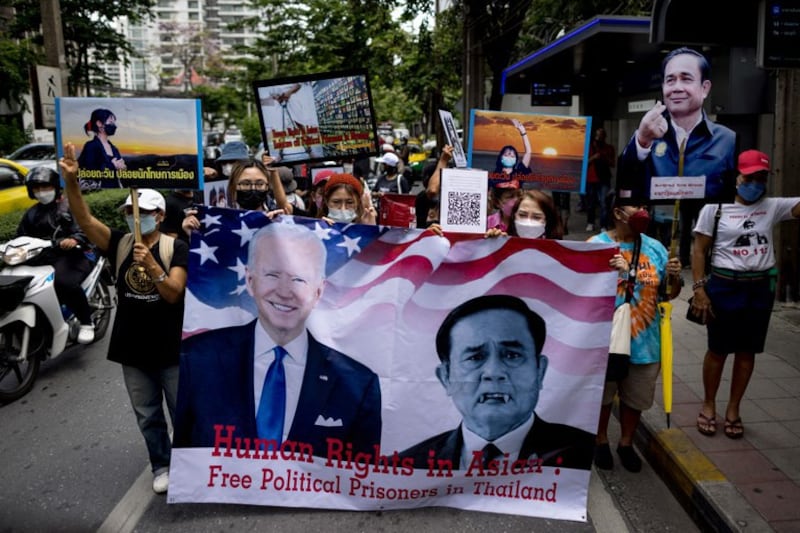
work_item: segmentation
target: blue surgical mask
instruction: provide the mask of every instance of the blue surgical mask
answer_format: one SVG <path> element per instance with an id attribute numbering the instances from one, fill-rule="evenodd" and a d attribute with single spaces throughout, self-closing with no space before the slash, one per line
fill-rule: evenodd
<path id="1" fill-rule="evenodd" d="M 151 233 L 156 230 L 157 223 L 156 222 L 156 215 L 140 215 L 140 226 L 141 234 L 144 235 Z M 133 215 L 126 215 L 125 218 L 130 231 L 133 233 L 135 225 Z"/>
<path id="2" fill-rule="evenodd" d="M 516 164 L 517 161 L 515 156 L 502 156 L 501 159 L 501 163 L 503 167 L 508 168 L 513 168 Z"/>
<path id="3" fill-rule="evenodd" d="M 751 203 L 760 199 L 766 193 L 766 185 L 767 184 L 755 181 L 743 182 L 737 186 L 737 194 L 747 202 Z"/>

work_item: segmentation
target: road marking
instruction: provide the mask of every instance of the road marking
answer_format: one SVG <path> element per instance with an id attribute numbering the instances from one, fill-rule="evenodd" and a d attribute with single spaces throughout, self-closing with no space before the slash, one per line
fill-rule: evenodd
<path id="1" fill-rule="evenodd" d="M 152 489 L 152 473 L 148 465 L 129 489 L 98 529 L 96 533 L 128 533 L 133 531 L 155 495 Z"/>
<path id="2" fill-rule="evenodd" d="M 589 487 L 589 495 L 587 509 L 596 533 L 617 533 L 621 531 L 627 531 L 628 527 L 622 515 L 600 477 L 596 471 L 592 468 Z"/>

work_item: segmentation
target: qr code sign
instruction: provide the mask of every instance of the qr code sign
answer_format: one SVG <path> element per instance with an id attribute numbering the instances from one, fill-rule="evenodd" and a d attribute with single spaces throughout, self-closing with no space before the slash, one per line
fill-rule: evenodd
<path id="1" fill-rule="evenodd" d="M 448 210 L 446 223 L 450 225 L 477 226 L 481 225 L 480 215 L 481 211 L 480 207 L 481 198 L 481 194 L 476 192 L 462 192 L 450 191 L 447 197 L 447 202 Z"/>

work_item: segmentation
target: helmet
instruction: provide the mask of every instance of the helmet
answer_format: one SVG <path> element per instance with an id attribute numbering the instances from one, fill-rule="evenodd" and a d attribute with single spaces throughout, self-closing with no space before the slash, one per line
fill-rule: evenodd
<path id="1" fill-rule="evenodd" d="M 61 193 L 60 176 L 56 171 L 46 166 L 37 166 L 30 170 L 25 177 L 25 183 L 28 193 L 29 198 L 35 199 L 33 192 L 32 187 L 36 185 L 52 185 L 55 189 L 57 198 Z"/>

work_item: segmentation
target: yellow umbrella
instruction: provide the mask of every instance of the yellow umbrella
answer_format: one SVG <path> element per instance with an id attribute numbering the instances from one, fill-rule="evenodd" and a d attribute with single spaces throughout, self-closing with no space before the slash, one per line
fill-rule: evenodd
<path id="1" fill-rule="evenodd" d="M 670 428 L 670 414 L 672 409 L 673 377 L 673 340 L 671 324 L 671 316 L 673 305 L 669 302 L 664 301 L 658 304 L 660 316 L 661 361 L 662 382 L 663 400 L 664 410 L 666 414 L 667 428 Z"/>

